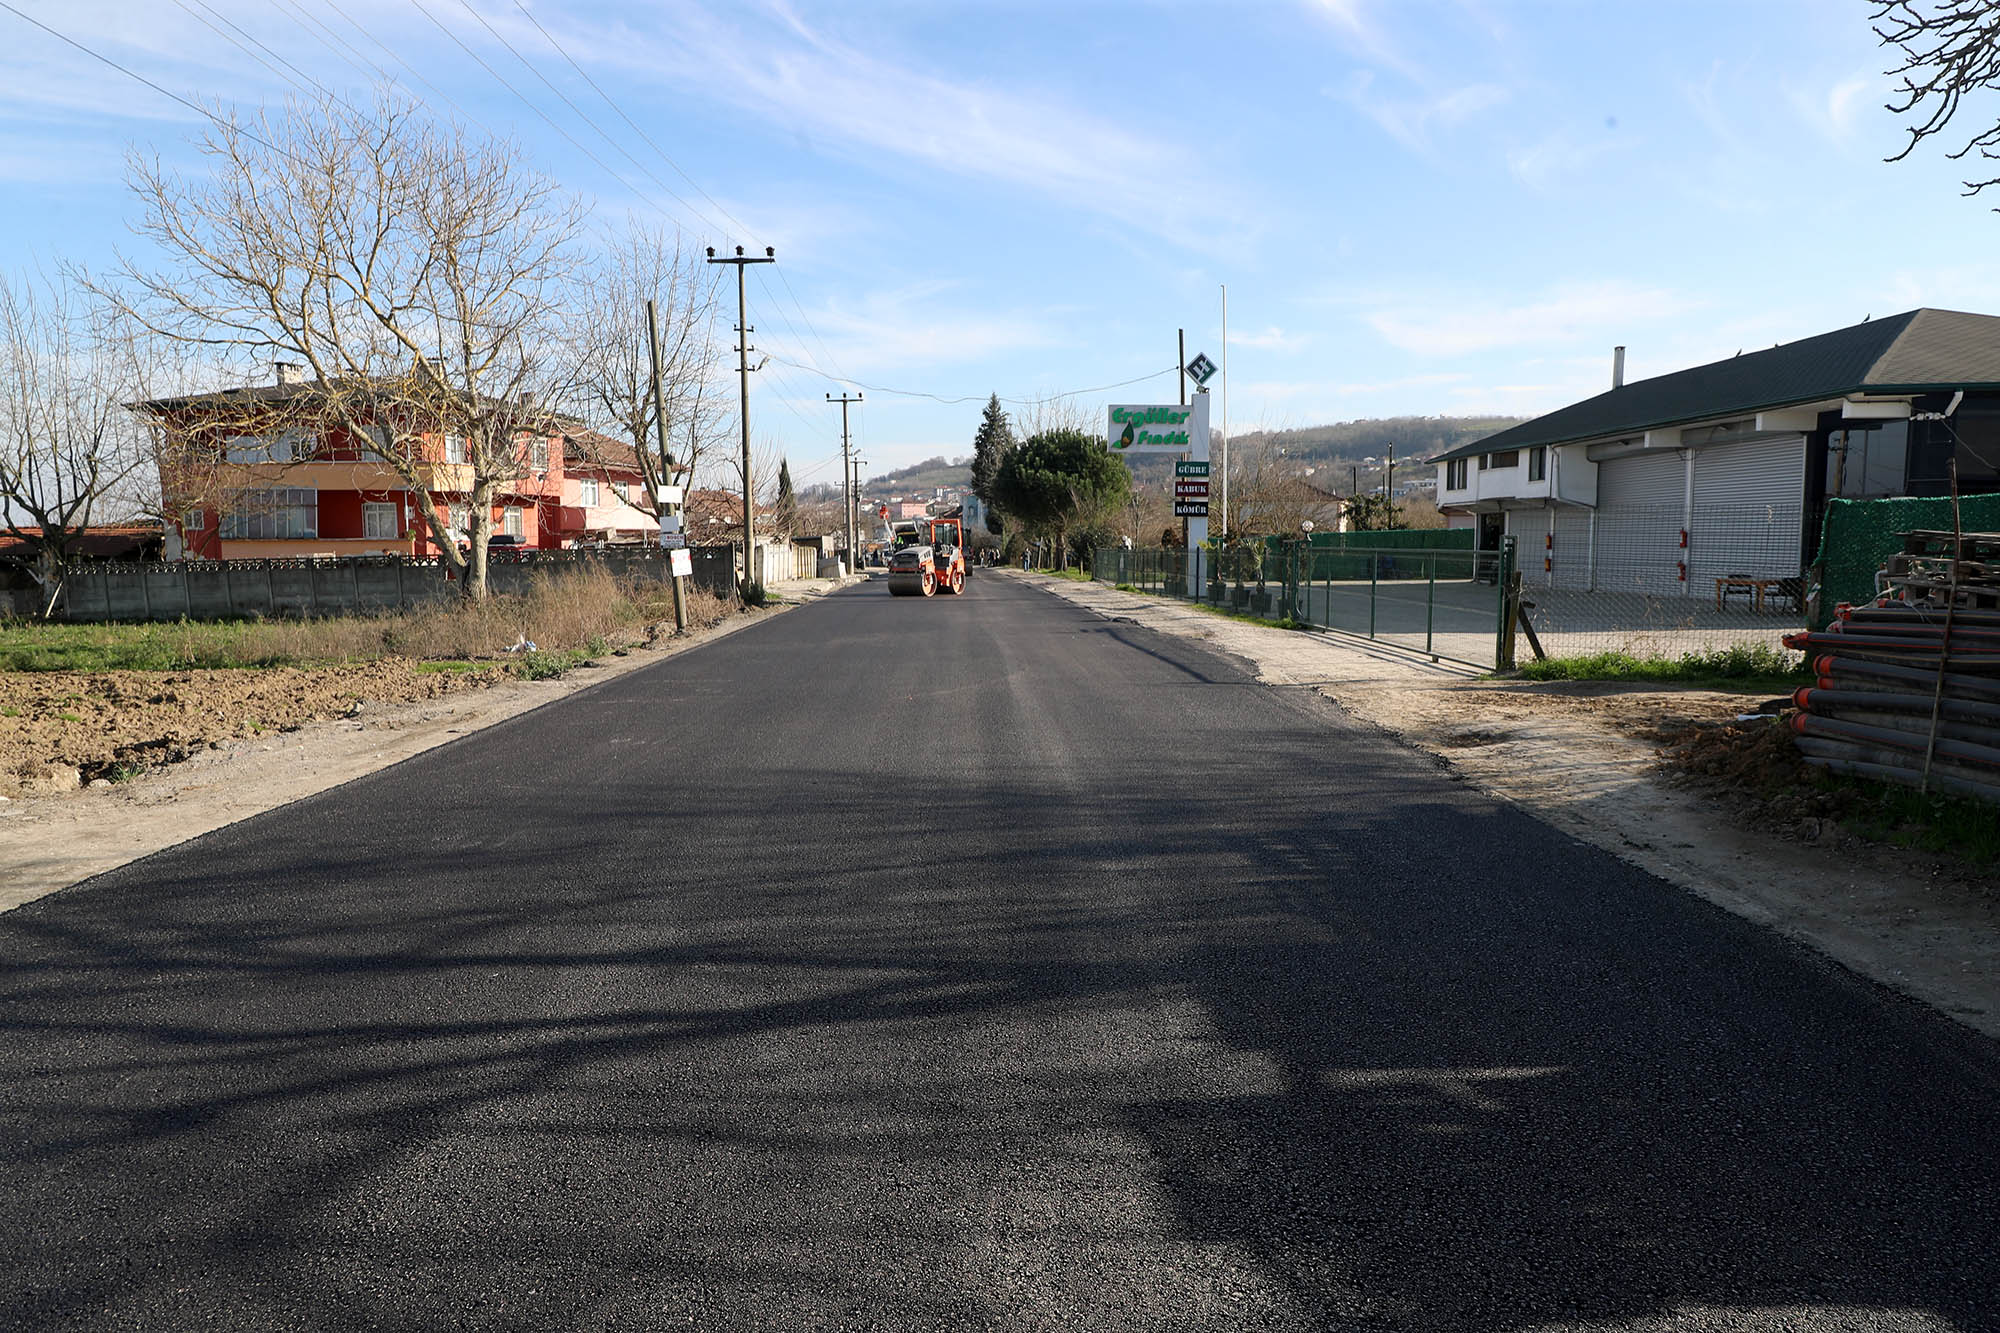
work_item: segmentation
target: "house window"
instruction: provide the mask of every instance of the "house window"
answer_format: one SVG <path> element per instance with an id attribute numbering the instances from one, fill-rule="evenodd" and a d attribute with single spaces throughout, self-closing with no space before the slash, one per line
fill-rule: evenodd
<path id="1" fill-rule="evenodd" d="M 579 482 L 580 500 L 581 505 L 585 507 L 595 507 L 599 505 L 599 482 L 595 479 L 585 479 Z"/>
<path id="2" fill-rule="evenodd" d="M 1461 458 L 1447 462 L 1446 475 L 1446 490 L 1463 490 L 1468 488 L 1468 459 Z M 1482 466 L 1484 461 L 1482 456 Z"/>
<path id="3" fill-rule="evenodd" d="M 267 435 L 240 435 L 231 437 L 224 443 L 224 460 L 229 463 L 252 464 L 293 462 L 310 455 L 313 450 L 313 439 L 310 433 L 300 428 L 289 428 Z"/>
<path id="4" fill-rule="evenodd" d="M 236 540 L 279 540 L 317 537 L 317 490 L 309 488 L 274 488 L 235 491 L 230 494 L 220 530 L 222 538 Z"/>
<path id="5" fill-rule="evenodd" d="M 546 438 L 536 438 L 529 444 L 529 455 L 531 470 L 537 473 L 546 473 L 549 468 L 549 445 Z"/>
<path id="6" fill-rule="evenodd" d="M 1496 452 L 1486 457 L 1491 460 L 1489 466 L 1493 469 L 1513 468 L 1519 465 L 1519 450 L 1507 450 Z"/>
<path id="7" fill-rule="evenodd" d="M 445 434 L 444 439 L 444 461 L 448 464 L 465 464 L 467 460 L 466 442 L 464 436 L 459 434 Z"/>
<path id="8" fill-rule="evenodd" d="M 1533 447 L 1528 452 L 1528 481 L 1537 482 L 1546 480 L 1547 447 Z"/>
<path id="9" fill-rule="evenodd" d="M 448 506 L 448 522 L 453 533 L 469 536 L 471 528 L 470 508 L 467 503 L 453 503 Z"/>
<path id="10" fill-rule="evenodd" d="M 401 505 L 391 502 L 364 502 L 362 506 L 363 536 L 370 539 L 394 539 L 401 535 L 400 513 Z"/>
<path id="11" fill-rule="evenodd" d="M 183 512 L 180 525 L 183 531 L 201 531 L 206 529 L 206 512 L 199 508 L 192 508 Z"/>
<path id="12" fill-rule="evenodd" d="M 524 509 L 520 507 L 509 507 L 504 510 L 503 517 L 503 531 L 508 535 L 519 537 L 524 536 Z"/>
<path id="13" fill-rule="evenodd" d="M 1909 459 L 1908 422 L 1894 421 L 1866 430 L 1849 429 L 1830 432 L 1828 442 L 1827 493 L 1852 498 L 1895 496 L 1904 493 Z"/>

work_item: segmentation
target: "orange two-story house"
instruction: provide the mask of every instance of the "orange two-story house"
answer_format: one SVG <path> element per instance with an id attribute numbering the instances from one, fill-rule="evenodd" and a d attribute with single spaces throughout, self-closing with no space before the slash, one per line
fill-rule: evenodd
<path id="1" fill-rule="evenodd" d="M 387 434 L 368 441 L 326 421 L 314 404 L 326 396 L 321 386 L 304 380 L 295 366 L 279 362 L 275 383 L 144 402 L 136 407 L 159 422 L 167 435 L 161 466 L 162 489 L 171 518 L 169 546 L 185 558 L 218 559 L 363 555 L 429 556 L 439 554 L 438 542 L 423 514 L 420 495 L 378 452 Z M 639 470 L 591 462 L 575 479 L 566 474 L 565 459 L 584 452 L 565 440 L 590 434 L 566 419 L 552 418 L 549 428 L 520 433 L 520 474 L 503 483 L 491 506 L 493 533 L 525 548 L 555 549 L 574 542 L 600 506 L 580 504 L 585 480 L 626 486 Z M 448 516 L 453 542 L 470 540 L 472 473 L 463 439 L 446 431 L 413 431 L 403 422 L 420 479 Z"/>

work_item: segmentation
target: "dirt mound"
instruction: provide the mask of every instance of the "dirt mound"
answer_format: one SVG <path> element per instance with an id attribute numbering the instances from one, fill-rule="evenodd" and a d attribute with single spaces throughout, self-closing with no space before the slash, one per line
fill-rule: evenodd
<path id="1" fill-rule="evenodd" d="M 355 715 L 370 706 L 416 701 L 489 685 L 505 677 L 501 666 L 446 671 L 401 658 L 333 667 L 236 670 L 0 673 L 0 795 L 11 796 L 61 790 L 98 780 L 116 781 L 240 737 L 294 730 L 310 722 Z"/>

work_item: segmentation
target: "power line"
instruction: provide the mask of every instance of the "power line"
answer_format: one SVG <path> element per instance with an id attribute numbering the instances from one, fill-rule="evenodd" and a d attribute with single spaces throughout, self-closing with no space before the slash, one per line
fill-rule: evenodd
<path id="1" fill-rule="evenodd" d="M 167 97 L 221 127 L 236 133 L 288 158 L 292 158 L 291 154 L 232 121 L 228 121 L 198 104 L 178 95 L 82 43 L 24 13 L 6 0 L 0 0 L 0 7 L 81 52 Z"/>
<path id="2" fill-rule="evenodd" d="M 717 201 L 710 195 L 634 121 L 610 95 L 603 90 L 557 40 L 540 23 L 520 0 L 515 0 L 516 6 L 549 44 L 613 111 L 674 171 L 711 205 L 721 217 L 733 224 L 745 233 L 744 239 L 749 240 L 759 239 L 750 234 L 751 229 L 733 216 Z M 700 216 L 699 210 L 693 210 Z M 600 128 L 599 133 L 605 134 Z"/>
<path id="3" fill-rule="evenodd" d="M 673 190 L 605 131 L 550 80 L 499 32 L 466 0 L 459 0 L 460 5 L 497 41 L 579 118 L 663 192 L 701 221 L 710 222 L 696 207 Z"/>
<path id="4" fill-rule="evenodd" d="M 921 398 L 947 405 L 956 405 L 983 401 L 990 395 L 943 396 L 927 392 L 899 389 L 872 384 L 842 376 L 835 376 L 818 367 L 790 361 L 772 354 L 772 361 L 815 372 L 835 382 L 900 397 Z M 1032 406 L 1055 399 L 1086 395 L 1128 386 L 1177 372 L 1178 366 L 1160 370 L 1115 383 L 1052 393 L 1031 397 L 998 396 L 1002 402 L 1022 406 Z"/>
<path id="5" fill-rule="evenodd" d="M 610 94 L 590 76 L 586 70 L 573 58 L 567 50 L 539 21 L 521 0 L 514 0 L 515 6 L 528 21 L 563 59 L 626 125 L 674 172 L 682 179 L 724 219 L 739 229 L 744 235 L 744 239 L 753 242 L 761 240 L 751 228 L 733 215 L 717 200 L 710 194 L 634 120 Z M 802 303 L 793 290 L 785 273 L 780 269 L 779 274 L 781 283 L 794 308 L 805 324 L 820 352 L 828 364 L 840 369 L 837 361 L 833 356 L 805 311 Z M 599 134 L 611 142 L 610 136 L 593 124 L 593 128 L 597 128 Z M 565 102 L 582 117 L 583 113 L 565 98 Z M 773 305 L 784 318 L 782 306 L 774 300 Z M 690 203 L 689 207 L 699 216 L 703 216 Z M 522 58 L 516 50 L 517 59 Z M 704 217 L 703 221 L 713 221 Z M 488 24 L 488 31 L 493 31 Z M 666 189 L 663 183 L 661 188 Z"/>

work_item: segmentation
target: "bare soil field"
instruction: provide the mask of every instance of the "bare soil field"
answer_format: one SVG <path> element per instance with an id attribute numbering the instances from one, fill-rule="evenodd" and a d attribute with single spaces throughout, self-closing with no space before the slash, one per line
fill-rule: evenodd
<path id="1" fill-rule="evenodd" d="M 0 673 L 0 796 L 17 797 L 72 790 L 94 782 L 119 782 L 235 740 L 296 731 L 308 724 L 361 715 L 369 708 L 414 702 L 487 687 L 510 678 L 503 665 L 485 664 L 458 671 L 396 657 L 340 666 L 216 670 Z"/>

